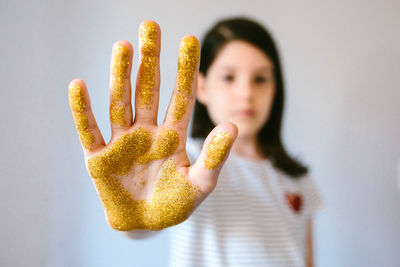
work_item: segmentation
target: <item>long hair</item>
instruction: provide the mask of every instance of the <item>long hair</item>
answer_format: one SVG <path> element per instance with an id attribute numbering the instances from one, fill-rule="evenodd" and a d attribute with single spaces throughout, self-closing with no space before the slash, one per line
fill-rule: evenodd
<path id="1" fill-rule="evenodd" d="M 261 49 L 273 62 L 276 85 L 276 91 L 270 115 L 267 121 L 258 134 L 258 144 L 260 145 L 262 153 L 269 159 L 276 168 L 287 174 L 292 178 L 299 177 L 307 173 L 307 168 L 288 154 L 281 140 L 281 127 L 284 104 L 284 85 L 279 57 L 276 46 L 271 36 L 266 29 L 256 22 L 245 18 L 233 18 L 220 21 L 213 26 L 206 34 L 202 41 L 200 63 L 200 71 L 205 77 L 210 66 L 218 55 L 218 53 L 229 41 L 239 40 L 247 42 Z M 196 138 L 206 138 L 208 134 L 215 126 L 211 120 L 205 106 L 196 99 L 194 110 L 194 114 L 191 132 L 191 137 Z"/>

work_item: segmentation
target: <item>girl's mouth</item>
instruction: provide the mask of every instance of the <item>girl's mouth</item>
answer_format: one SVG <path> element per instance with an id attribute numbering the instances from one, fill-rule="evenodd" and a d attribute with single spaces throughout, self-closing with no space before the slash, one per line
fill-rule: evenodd
<path id="1" fill-rule="evenodd" d="M 256 114 L 255 113 L 252 109 L 240 109 L 242 110 L 238 110 L 236 113 L 237 116 L 242 117 L 252 117 Z"/>

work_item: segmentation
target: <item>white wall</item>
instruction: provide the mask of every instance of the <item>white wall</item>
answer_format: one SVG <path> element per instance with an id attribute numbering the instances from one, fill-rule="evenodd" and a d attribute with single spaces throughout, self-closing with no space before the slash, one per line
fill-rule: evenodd
<path id="1" fill-rule="evenodd" d="M 244 14 L 252 16 L 268 26 L 275 36 L 281 52 L 287 87 L 287 105 L 284 128 L 284 139 L 290 151 L 308 163 L 324 198 L 326 208 L 316 217 L 315 252 L 317 266 L 331 267 L 344 266 L 400 266 L 400 226 L 399 187 L 396 181 L 400 149 L 400 65 L 400 35 L 400 1 L 246 1 L 170 1 L 80 1 L 0 1 L 0 75 L 2 87 L 0 92 L 1 136 L 0 172 L 2 184 L 0 188 L 0 266 L 164 266 L 168 255 L 168 233 L 143 241 L 129 241 L 107 226 L 101 205 L 85 169 L 81 151 L 68 106 L 67 85 L 72 78 L 81 77 L 87 82 L 95 114 L 105 138 L 109 138 L 107 98 L 110 53 L 113 41 L 127 38 L 137 50 L 137 27 L 143 19 L 157 20 L 162 27 L 162 81 L 160 122 L 167 106 L 174 82 L 179 41 L 183 35 L 191 33 L 200 37 L 215 20 L 228 15 Z"/>

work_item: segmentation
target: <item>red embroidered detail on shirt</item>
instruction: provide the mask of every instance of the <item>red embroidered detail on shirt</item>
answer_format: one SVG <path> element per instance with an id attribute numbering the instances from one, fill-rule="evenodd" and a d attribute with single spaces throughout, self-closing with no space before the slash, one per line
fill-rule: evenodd
<path id="1" fill-rule="evenodd" d="M 302 198 L 300 194 L 288 193 L 288 191 L 285 195 L 287 201 L 292 210 L 296 213 L 300 213 L 300 212 L 302 208 Z"/>

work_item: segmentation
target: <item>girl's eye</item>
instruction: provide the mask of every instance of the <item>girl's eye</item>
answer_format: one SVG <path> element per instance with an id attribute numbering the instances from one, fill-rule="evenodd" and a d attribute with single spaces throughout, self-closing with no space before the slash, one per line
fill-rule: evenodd
<path id="1" fill-rule="evenodd" d="M 258 84 L 261 84 L 267 82 L 268 80 L 267 78 L 262 76 L 259 76 L 255 78 L 255 82 Z"/>
<path id="2" fill-rule="evenodd" d="M 224 75 L 223 78 L 224 81 L 229 81 L 227 82 L 233 81 L 234 78 L 233 75 Z"/>

